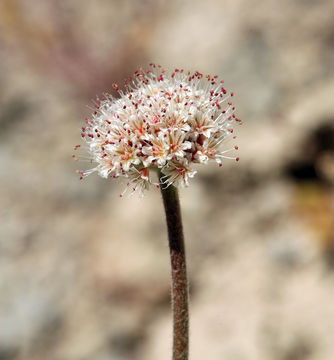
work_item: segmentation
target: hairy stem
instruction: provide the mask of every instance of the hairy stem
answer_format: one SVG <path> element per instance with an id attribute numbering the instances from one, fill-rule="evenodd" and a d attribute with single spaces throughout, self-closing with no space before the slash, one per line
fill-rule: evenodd
<path id="1" fill-rule="evenodd" d="M 160 185 L 161 191 L 163 199 L 166 216 L 170 252 L 171 264 L 172 284 L 171 288 L 172 292 L 173 331 L 173 360 L 187 360 L 189 351 L 189 326 L 188 303 L 188 288 L 184 240 L 178 192 L 177 188 L 172 185 L 167 187 Z M 162 179 L 163 173 L 159 173 L 160 184 L 162 184 Z"/>

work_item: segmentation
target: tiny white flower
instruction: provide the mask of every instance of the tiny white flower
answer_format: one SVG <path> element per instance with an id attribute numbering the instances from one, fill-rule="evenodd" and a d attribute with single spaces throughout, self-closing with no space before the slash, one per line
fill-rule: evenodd
<path id="1" fill-rule="evenodd" d="M 170 162 L 166 168 L 164 168 L 165 180 L 165 182 L 168 186 L 173 184 L 174 185 L 188 186 L 189 184 L 189 178 L 193 178 L 197 172 L 197 171 L 191 169 L 188 165 L 186 160 L 182 159 L 182 160 L 177 162 L 173 161 Z"/>
<path id="2" fill-rule="evenodd" d="M 152 183 L 149 169 L 158 168 L 164 173 L 164 186 L 175 185 L 188 186 L 189 180 L 197 173 L 192 168 L 192 164 L 203 164 L 214 159 L 221 167 L 222 159 L 240 159 L 225 154 L 238 148 L 236 146 L 231 149 L 220 149 L 222 143 L 233 134 L 233 125 L 242 121 L 236 117 L 231 100 L 233 93 L 228 93 L 223 86 L 223 81 L 219 81 L 217 76 L 204 76 L 198 72 L 192 73 L 177 69 L 169 74 L 158 65 L 150 64 L 151 69 L 145 71 L 141 69 L 135 72 L 131 84 L 125 83 L 126 92 L 120 92 L 116 83 L 114 87 L 121 96 L 117 99 L 108 94 L 96 101 L 94 113 L 82 128 L 81 136 L 87 143 L 91 161 L 96 163 L 96 167 L 84 172 L 79 171 L 81 178 L 95 171 L 101 176 L 115 178 L 121 176 L 128 178 L 128 186 L 135 190 L 143 191 Z"/>

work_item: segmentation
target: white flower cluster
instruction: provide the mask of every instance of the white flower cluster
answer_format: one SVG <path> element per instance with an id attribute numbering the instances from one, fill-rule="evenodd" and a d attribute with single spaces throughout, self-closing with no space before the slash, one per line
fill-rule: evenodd
<path id="1" fill-rule="evenodd" d="M 165 186 L 176 185 L 188 186 L 188 180 L 197 174 L 192 165 L 198 163 L 204 164 L 213 159 L 221 166 L 223 158 L 240 159 L 224 155 L 238 146 L 223 151 L 219 150 L 220 144 L 233 133 L 233 124 L 242 122 L 234 115 L 234 107 L 230 99 L 234 93 L 228 93 L 223 86 L 223 81 L 219 81 L 217 76 L 204 76 L 200 72 L 186 73 L 181 69 L 176 69 L 171 73 L 165 72 L 160 65 L 150 64 L 151 69 L 136 71 L 133 78 L 125 83 L 125 92 L 119 91 L 117 84 L 113 85 L 120 95 L 118 99 L 106 94 L 94 104 L 96 109 L 91 117 L 82 128 L 82 138 L 87 142 L 91 161 L 97 163 L 96 167 L 85 172 L 79 171 L 81 178 L 95 171 L 104 178 L 115 178 L 121 176 L 128 178 L 128 184 L 132 190 L 143 190 L 153 183 L 150 177 L 150 170 L 159 168 L 164 175 Z"/>

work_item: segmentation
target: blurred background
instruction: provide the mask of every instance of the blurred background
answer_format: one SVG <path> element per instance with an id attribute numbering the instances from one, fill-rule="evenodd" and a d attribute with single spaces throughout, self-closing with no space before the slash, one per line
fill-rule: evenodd
<path id="1" fill-rule="evenodd" d="M 81 143 L 80 130 L 92 99 L 152 60 L 170 69 L 177 67 L 220 75 L 225 81 L 227 89 L 235 91 L 235 104 L 244 126 L 237 128 L 240 162 L 226 162 L 221 170 L 214 165 L 202 167 L 189 188 L 181 191 L 191 293 L 191 359 L 196 360 L 332 360 L 334 356 L 334 146 L 334 2 L 330 0 L 224 0 L 165 0 L 90 0 L 84 1 L 0 0 L 0 360 L 158 360 L 171 359 L 171 329 L 169 259 L 164 216 L 159 192 L 154 188 L 143 197 L 118 198 L 125 184 L 101 179 L 95 174 L 80 182 L 74 169 L 86 166 L 72 162 L 73 146 Z"/>

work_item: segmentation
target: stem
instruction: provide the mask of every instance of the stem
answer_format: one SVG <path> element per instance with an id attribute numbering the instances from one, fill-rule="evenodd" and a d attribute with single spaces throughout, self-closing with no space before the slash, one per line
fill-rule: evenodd
<path id="1" fill-rule="evenodd" d="M 172 185 L 165 187 L 162 185 L 160 187 L 163 199 L 166 216 L 171 262 L 172 286 L 172 298 L 173 324 L 173 360 L 187 360 L 189 351 L 189 326 L 188 303 L 188 288 L 184 240 L 178 192 L 177 188 Z M 163 173 L 159 172 L 159 179 L 161 184 L 163 184 L 162 177 Z"/>

